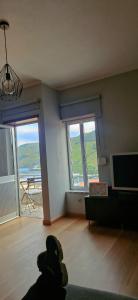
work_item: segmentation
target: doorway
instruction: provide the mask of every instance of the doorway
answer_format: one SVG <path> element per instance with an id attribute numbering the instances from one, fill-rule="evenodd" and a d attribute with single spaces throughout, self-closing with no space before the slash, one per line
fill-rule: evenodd
<path id="1" fill-rule="evenodd" d="M 40 162 L 39 139 L 39 128 L 38 119 L 30 120 L 16 123 L 16 138 L 17 160 L 18 186 L 19 188 L 19 199 L 20 215 L 23 216 L 32 217 L 43 218 L 43 211 L 42 190 L 41 169 Z"/>

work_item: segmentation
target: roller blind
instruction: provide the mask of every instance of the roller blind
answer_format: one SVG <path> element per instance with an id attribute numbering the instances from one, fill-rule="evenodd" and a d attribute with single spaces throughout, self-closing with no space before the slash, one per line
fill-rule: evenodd
<path id="1" fill-rule="evenodd" d="M 39 115 L 40 111 L 40 102 L 38 101 L 39 102 L 35 102 L 24 105 L 16 106 L 18 107 L 9 108 L 5 110 L 2 111 L 2 117 L 1 115 L 2 123 L 4 123 L 11 122 L 20 120 L 34 117 Z"/>
<path id="2" fill-rule="evenodd" d="M 99 95 L 97 95 L 92 97 L 80 99 L 70 102 L 62 104 L 60 104 L 60 116 L 61 120 L 65 120 L 64 121 L 82 117 L 91 116 L 93 116 L 100 117 L 102 113 L 101 100 L 101 96 Z"/>

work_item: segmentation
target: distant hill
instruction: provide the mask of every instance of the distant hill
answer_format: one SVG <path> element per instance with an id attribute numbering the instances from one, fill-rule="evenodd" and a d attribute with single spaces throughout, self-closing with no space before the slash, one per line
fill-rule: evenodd
<path id="1" fill-rule="evenodd" d="M 88 174 L 98 174 L 97 161 L 96 144 L 95 131 L 91 131 L 93 132 L 85 133 L 84 137 L 86 154 L 86 158 Z M 72 151 L 72 167 L 73 173 L 77 173 L 81 174 L 83 173 L 82 170 L 81 151 L 80 140 L 79 136 L 71 138 L 71 140 L 70 144 Z"/>
<path id="2" fill-rule="evenodd" d="M 39 147 L 39 143 L 27 143 L 29 144 L 24 144 L 19 146 L 18 149 L 18 162 L 19 168 L 27 168 L 31 169 L 35 167 L 36 168 L 40 168 L 40 160 Z"/>
<path id="3" fill-rule="evenodd" d="M 18 162 L 19 168 L 27 168 L 31 169 L 35 167 L 36 168 L 40 168 L 39 144 L 37 143 L 27 143 L 29 144 L 24 144 L 19 146 L 18 149 Z M 97 165 L 96 142 L 95 137 L 95 131 L 91 131 L 93 132 L 87 133 L 84 135 L 86 154 L 86 160 L 87 164 L 88 174 L 98 174 Z M 73 173 L 77 173 L 82 174 L 82 168 L 81 153 L 80 140 L 79 136 L 75 137 L 72 137 L 70 143 L 72 151 L 71 159 L 72 161 L 72 167 Z"/>

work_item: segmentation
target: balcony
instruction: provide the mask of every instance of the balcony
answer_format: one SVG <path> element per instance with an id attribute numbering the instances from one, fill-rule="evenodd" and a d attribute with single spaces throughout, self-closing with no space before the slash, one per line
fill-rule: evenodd
<path id="1" fill-rule="evenodd" d="M 19 184 L 20 186 L 19 192 L 20 204 L 20 211 L 22 216 L 28 216 L 42 218 L 43 216 L 42 194 L 42 189 L 41 176 L 36 176 L 31 174 L 23 175 L 20 174 Z"/>

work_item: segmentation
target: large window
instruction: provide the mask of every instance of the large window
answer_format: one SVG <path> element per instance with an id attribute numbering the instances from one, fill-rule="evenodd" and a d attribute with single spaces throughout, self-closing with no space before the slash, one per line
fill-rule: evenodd
<path id="1" fill-rule="evenodd" d="M 68 145 L 69 163 L 71 188 L 74 189 L 88 189 L 89 182 L 95 182 L 99 181 L 98 167 L 97 160 L 96 134 L 95 131 L 95 120 L 89 120 L 87 121 L 83 121 L 68 123 L 67 127 Z"/>

